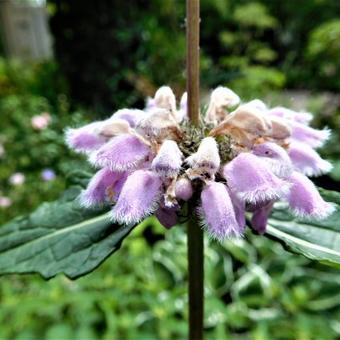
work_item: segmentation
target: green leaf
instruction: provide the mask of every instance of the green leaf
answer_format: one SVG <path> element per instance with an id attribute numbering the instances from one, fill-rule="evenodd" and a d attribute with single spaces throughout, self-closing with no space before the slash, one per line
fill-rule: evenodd
<path id="1" fill-rule="evenodd" d="M 330 217 L 322 221 L 308 220 L 304 220 L 295 218 L 289 213 L 284 205 L 280 205 L 275 208 L 267 226 L 267 236 L 273 238 L 281 243 L 289 250 L 297 254 L 301 254 L 310 259 L 319 261 L 339 268 L 340 262 L 340 193 L 332 191 L 320 190 L 325 200 L 334 203 L 336 210 Z"/>
<path id="2" fill-rule="evenodd" d="M 107 211 L 101 210 L 82 209 L 77 202 L 77 197 L 80 192 L 81 186 L 70 188 L 58 201 L 43 204 L 35 211 L 27 216 L 17 218 L 0 228 L 0 274 L 17 273 L 38 273 L 47 279 L 53 277 L 59 273 L 63 273 L 70 278 L 75 279 L 92 271 L 97 267 L 110 255 L 119 249 L 124 238 L 130 233 L 134 226 L 118 226 L 111 222 Z"/>

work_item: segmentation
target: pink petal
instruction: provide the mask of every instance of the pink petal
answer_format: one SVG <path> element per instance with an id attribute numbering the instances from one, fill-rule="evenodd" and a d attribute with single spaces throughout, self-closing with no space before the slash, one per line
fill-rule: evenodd
<path id="1" fill-rule="evenodd" d="M 145 170 L 137 170 L 128 177 L 122 189 L 116 204 L 113 208 L 111 214 L 113 220 L 122 224 L 129 224 L 138 223 L 147 216 L 153 213 L 158 207 L 161 195 L 162 194 L 161 189 L 162 183 L 159 177 L 153 172 Z"/>

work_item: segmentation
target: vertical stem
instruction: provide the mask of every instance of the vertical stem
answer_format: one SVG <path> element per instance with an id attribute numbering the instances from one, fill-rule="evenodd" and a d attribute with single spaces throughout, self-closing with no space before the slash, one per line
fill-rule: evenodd
<path id="1" fill-rule="evenodd" d="M 197 126 L 200 120 L 199 113 L 199 25 L 200 19 L 199 14 L 200 8 L 199 4 L 199 0 L 187 0 L 187 14 L 186 29 L 187 59 L 186 65 L 187 71 L 187 83 L 188 105 L 188 115 L 189 119 L 193 125 Z"/>
<path id="2" fill-rule="evenodd" d="M 195 216 L 192 214 L 188 222 L 187 232 L 188 234 L 188 259 L 189 281 L 189 340 L 199 340 L 203 339 L 203 328 L 204 306 L 204 261 L 203 256 L 204 252 L 203 231 L 197 223 Z M 191 210 L 195 208 L 192 204 L 191 206 Z"/>
<path id="3" fill-rule="evenodd" d="M 188 248 L 189 296 L 189 339 L 194 340 L 199 340 L 203 339 L 204 289 L 203 285 L 204 279 L 203 254 L 204 250 L 203 239 L 203 231 L 198 225 L 194 215 L 195 207 L 193 203 L 189 207 L 190 214 L 187 231 L 188 235 Z M 199 102 L 199 23 L 200 19 L 199 14 L 199 0 L 187 0 L 187 68 L 187 82 L 188 104 L 188 116 L 190 121 L 193 125 L 198 126 L 200 121 Z"/>

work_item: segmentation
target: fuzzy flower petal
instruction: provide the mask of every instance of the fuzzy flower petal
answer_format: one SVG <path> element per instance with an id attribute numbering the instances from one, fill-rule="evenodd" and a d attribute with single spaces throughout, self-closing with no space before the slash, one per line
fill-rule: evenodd
<path id="1" fill-rule="evenodd" d="M 107 201 L 108 198 L 111 199 L 113 198 L 113 188 L 114 184 L 124 176 L 124 173 L 111 171 L 106 168 L 100 170 L 93 176 L 86 189 L 81 192 L 80 198 L 80 202 L 82 206 L 86 207 L 90 207 L 103 204 Z"/>
<path id="2" fill-rule="evenodd" d="M 161 175 L 168 176 L 176 176 L 179 172 L 181 168 L 183 155 L 179 148 L 178 149 L 177 143 L 171 140 L 167 140 L 163 142 L 163 143 L 157 155 L 154 159 L 152 163 L 152 169 Z"/>
<path id="3" fill-rule="evenodd" d="M 149 111 L 148 115 L 139 122 L 136 127 L 136 131 L 147 138 L 150 138 L 158 140 L 171 139 L 177 140 L 177 139 L 181 138 L 181 130 L 177 122 L 172 113 L 168 110 L 160 108 L 156 108 Z"/>
<path id="4" fill-rule="evenodd" d="M 231 198 L 234 209 L 236 219 L 238 223 L 240 230 L 244 230 L 246 226 L 245 209 L 245 202 L 240 200 L 234 192 L 228 188 L 227 187 L 230 198 Z"/>
<path id="5" fill-rule="evenodd" d="M 268 114 L 274 116 L 283 118 L 288 120 L 292 120 L 301 123 L 308 125 L 314 116 L 310 113 L 306 112 L 298 112 L 282 107 L 276 107 L 269 110 Z"/>
<path id="6" fill-rule="evenodd" d="M 321 158 L 317 152 L 309 146 L 304 143 L 294 142 L 290 144 L 288 153 L 290 158 L 291 159 L 295 169 L 296 170 L 308 176 L 317 176 L 328 172 L 332 169 L 332 165 L 327 161 Z"/>
<path id="7" fill-rule="evenodd" d="M 201 194 L 201 201 L 202 205 L 200 211 L 203 224 L 210 236 L 219 240 L 222 241 L 227 238 L 233 238 L 242 235 L 243 229 L 239 227 L 239 225 L 236 219 L 234 208 L 226 187 L 223 183 L 212 182 L 206 185 Z"/>
<path id="8" fill-rule="evenodd" d="M 268 142 L 254 146 L 252 153 L 261 158 L 269 167 L 274 174 L 280 178 L 284 179 L 290 177 L 293 171 L 293 165 L 285 149 L 274 143 Z"/>
<path id="9" fill-rule="evenodd" d="M 187 92 L 184 92 L 181 98 L 180 103 L 180 108 L 176 113 L 176 119 L 179 123 L 187 119 Z"/>
<path id="10" fill-rule="evenodd" d="M 297 172 L 294 172 L 290 180 L 293 184 L 289 193 L 287 196 L 290 208 L 293 210 L 294 214 L 300 217 L 309 217 L 318 219 L 322 219 L 328 217 L 334 210 L 334 206 L 328 202 L 324 201 L 312 181 L 310 180 L 304 175 Z"/>
<path id="11" fill-rule="evenodd" d="M 162 183 L 159 177 L 153 172 L 145 170 L 137 170 L 128 177 L 123 187 L 116 204 L 113 208 L 111 214 L 113 220 L 122 224 L 130 224 L 137 223 L 147 216 L 154 212 L 157 208 L 161 195 L 161 187 Z"/>
<path id="12" fill-rule="evenodd" d="M 313 148 L 317 148 L 320 147 L 329 139 L 330 135 L 330 130 L 328 129 L 318 130 L 305 125 L 301 123 L 292 122 L 292 140 L 302 142 L 307 144 Z"/>
<path id="13" fill-rule="evenodd" d="M 251 224 L 252 228 L 260 234 L 264 234 L 265 233 L 268 219 L 273 207 L 274 201 L 272 201 L 254 211 L 251 221 Z"/>
<path id="14" fill-rule="evenodd" d="M 134 128 L 139 122 L 141 120 L 146 117 L 147 113 L 141 110 L 137 109 L 121 109 L 114 113 L 112 117 L 111 116 L 111 120 L 122 119 L 128 122 L 130 126 L 130 127 Z"/>
<path id="15" fill-rule="evenodd" d="M 228 186 L 235 192 L 241 200 L 254 204 L 262 201 L 280 198 L 289 190 L 289 184 L 275 176 L 266 163 L 261 158 L 249 153 L 241 153 L 223 168 L 223 172 L 224 176 L 227 180 Z"/>
<path id="16" fill-rule="evenodd" d="M 148 157 L 150 151 L 148 146 L 143 143 L 138 137 L 132 135 L 127 134 L 116 137 L 99 149 L 97 153 L 93 156 L 93 161 L 96 166 L 103 167 L 107 167 L 112 170 L 119 171 L 123 171 L 136 168 Z"/>
<path id="17" fill-rule="evenodd" d="M 181 178 L 176 182 L 175 189 L 175 194 L 176 198 L 184 201 L 188 201 L 192 196 L 193 194 L 193 190 L 192 185 L 190 180 L 186 178 Z"/>
<path id="18" fill-rule="evenodd" d="M 105 137 L 98 134 L 98 130 L 102 127 L 102 122 L 95 122 L 76 129 L 71 128 L 67 129 L 65 135 L 65 139 L 68 146 L 72 149 L 78 152 L 82 152 L 86 153 L 91 152 L 95 150 L 105 144 L 107 140 Z"/>

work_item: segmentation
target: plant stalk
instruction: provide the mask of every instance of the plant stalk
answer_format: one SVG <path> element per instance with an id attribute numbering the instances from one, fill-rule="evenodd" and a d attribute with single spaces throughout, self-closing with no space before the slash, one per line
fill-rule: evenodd
<path id="1" fill-rule="evenodd" d="M 204 306 L 204 261 L 203 257 L 204 251 L 204 246 L 203 229 L 198 225 L 194 214 L 192 214 L 189 219 L 187 228 L 188 246 L 188 253 L 189 289 L 189 340 L 199 340 L 203 339 L 203 328 Z M 191 211 L 196 207 L 191 206 Z"/>
<path id="2" fill-rule="evenodd" d="M 199 14 L 200 8 L 200 4 L 199 0 L 187 0 L 187 4 L 186 35 L 187 55 L 186 64 L 187 74 L 187 78 L 188 110 L 188 116 L 190 121 L 193 125 L 198 126 L 200 121 L 200 117 L 199 104 L 200 101 L 199 96 L 199 72 L 200 74 L 199 65 L 199 30 L 200 18 Z"/>
<path id="3" fill-rule="evenodd" d="M 189 207 L 189 219 L 187 228 L 188 246 L 188 265 L 189 283 L 188 287 L 189 293 L 189 340 L 199 340 L 203 339 L 204 296 L 204 264 L 203 255 L 204 251 L 203 236 L 203 231 L 197 223 L 195 215 L 195 207 L 193 203 Z M 194 126 L 198 126 L 200 122 L 199 73 L 199 28 L 200 20 L 199 9 L 200 5 L 199 0 L 187 0 L 186 40 L 187 44 L 187 60 L 186 64 L 187 70 L 188 117 L 190 121 Z"/>

